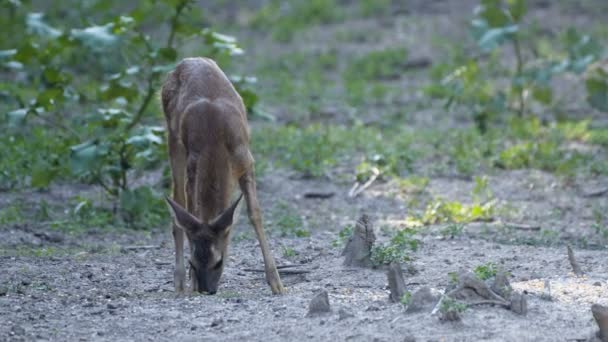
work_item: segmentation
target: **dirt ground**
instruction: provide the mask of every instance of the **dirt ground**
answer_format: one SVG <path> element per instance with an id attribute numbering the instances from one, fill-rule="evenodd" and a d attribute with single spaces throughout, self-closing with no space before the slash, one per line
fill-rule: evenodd
<path id="1" fill-rule="evenodd" d="M 542 230 L 509 229 L 500 221 L 466 224 L 463 233 L 452 239 L 440 237 L 444 225 L 432 225 L 416 236 L 423 242 L 404 272 L 407 289 L 413 292 L 425 285 L 442 293 L 448 285 L 449 274 L 492 262 L 509 272 L 514 290 L 525 293 L 529 311 L 524 317 L 500 307 L 485 305 L 466 309 L 460 322 L 443 322 L 429 312 L 405 313 L 403 305 L 390 303 L 386 270 L 344 267 L 341 246 L 334 246 L 338 231 L 365 212 L 372 217 L 377 228 L 385 224 L 398 225 L 407 212 L 409 196 L 392 192 L 395 184 L 379 182 L 354 199 L 348 197 L 349 182 L 326 179 L 305 179 L 287 170 L 267 170 L 257 184 L 266 223 L 272 224 L 274 207 L 280 202 L 286 202 L 296 209 L 311 236 L 299 238 L 281 237 L 276 231 L 269 234 L 275 257 L 280 265 L 296 264 L 308 273 L 282 276 L 288 293 L 273 297 L 261 274 L 250 269 L 263 269 L 261 254 L 243 209 L 240 216 L 219 290 L 214 296 L 192 294 L 177 296 L 173 288 L 173 242 L 168 226 L 146 231 L 92 231 L 72 234 L 33 224 L 0 224 L 0 341 L 140 341 L 144 340 L 181 341 L 594 341 L 597 327 L 589 309 L 593 303 L 608 305 L 608 256 L 605 243 L 592 229 L 594 211 L 605 212 L 608 208 L 606 196 L 589 198 L 583 194 L 608 184 L 608 178 L 576 178 L 567 182 L 555 175 L 535 170 L 499 171 L 489 176 L 489 186 L 497 201 L 513 209 L 509 220 L 542 226 Z M 433 26 L 438 30 L 448 30 L 450 24 L 461 23 L 472 7 L 472 1 L 431 1 L 425 6 L 418 0 L 422 15 L 435 20 L 419 27 L 405 24 L 397 25 L 406 42 L 415 34 L 423 34 Z M 58 185 L 43 193 L 31 191 L 0 193 L 0 208 L 19 199 L 31 203 L 45 198 L 57 211 L 75 194 L 88 188 Z M 468 201 L 474 185 L 472 181 L 455 177 L 431 178 L 426 195 Z M 320 289 L 329 292 L 331 312 L 317 317 L 306 317 L 309 301 Z M 560 6 L 539 6 L 535 15 L 543 11 L 567 16 L 571 23 L 585 25 L 585 18 L 597 21 L 596 14 L 579 8 L 572 16 Z M 565 250 L 568 244 L 575 245 L 574 252 L 586 275 L 574 276 Z M 434 123 L 423 108 L 408 124 L 426 126 Z M 310 191 L 334 192 L 334 196 L 327 199 L 307 199 L 302 194 Z M 417 52 L 421 55 L 433 55 L 433 47 L 423 46 Z M 352 25 L 389 25 L 366 19 Z M 406 22 L 417 13 L 399 14 L 400 23 Z M 550 284 L 551 298 L 544 296 L 546 284 Z M 257 46 L 252 53 L 260 54 L 264 47 Z M 557 234 L 542 235 L 546 228 Z"/>

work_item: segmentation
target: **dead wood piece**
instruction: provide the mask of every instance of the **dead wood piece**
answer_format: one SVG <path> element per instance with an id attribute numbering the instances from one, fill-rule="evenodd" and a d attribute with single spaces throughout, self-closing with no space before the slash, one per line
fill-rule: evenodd
<path id="1" fill-rule="evenodd" d="M 313 198 L 322 199 L 327 199 L 333 197 L 335 194 L 335 192 L 308 192 L 304 193 L 304 198 L 315 199 Z"/>
<path id="2" fill-rule="evenodd" d="M 513 293 L 511 296 L 510 300 L 510 304 L 509 306 L 510 310 L 517 314 L 522 315 L 526 315 L 527 313 L 527 300 L 524 294 L 520 293 Z"/>
<path id="3" fill-rule="evenodd" d="M 598 197 L 608 193 L 608 187 L 604 187 L 606 188 L 601 188 L 597 190 L 596 190 L 583 194 L 583 197 L 589 198 Z"/>
<path id="4" fill-rule="evenodd" d="M 577 261 L 576 261 L 574 253 L 571 247 L 568 244 L 567 249 L 568 259 L 575 275 L 580 276 L 584 275 L 584 273 L 581 268 Z"/>
<path id="5" fill-rule="evenodd" d="M 502 297 L 495 293 L 488 285 L 473 274 L 469 272 L 464 272 L 458 275 L 458 286 L 453 290 L 448 293 L 448 296 L 460 300 L 467 301 L 483 299 L 502 301 L 506 301 Z"/>
<path id="6" fill-rule="evenodd" d="M 358 182 L 356 182 L 350 190 L 348 195 L 352 198 L 356 197 L 372 185 L 373 182 L 377 179 L 380 174 L 380 171 L 376 168 L 372 168 L 372 174 L 368 180 L 363 184 L 362 185 Z"/>
<path id="7" fill-rule="evenodd" d="M 306 274 L 311 272 L 310 270 L 284 269 L 283 267 L 282 269 L 277 267 L 279 275 L 289 275 Z M 266 271 L 263 269 L 259 269 L 245 268 L 247 269 L 243 269 L 243 271 L 248 272 L 262 273 Z"/>
<path id="8" fill-rule="evenodd" d="M 143 250 L 160 249 L 160 246 L 150 245 L 134 245 L 132 246 L 123 246 L 121 249 L 125 251 L 138 250 Z"/>
<path id="9" fill-rule="evenodd" d="M 404 64 L 403 67 L 404 70 L 417 69 L 421 69 L 430 67 L 432 63 L 431 59 L 426 57 L 422 57 L 422 58 L 411 59 Z"/>
<path id="10" fill-rule="evenodd" d="M 608 342 L 608 306 L 605 306 L 597 304 L 593 304 L 591 309 L 593 316 L 597 323 L 599 327 L 599 333 L 598 335 L 602 342 Z"/>
<path id="11" fill-rule="evenodd" d="M 370 217 L 364 214 L 359 219 L 356 224 L 352 234 L 347 243 L 342 253 L 345 257 L 344 264 L 346 266 L 369 267 L 373 267 L 373 263 L 371 259 L 371 251 L 376 239 Z"/>
<path id="12" fill-rule="evenodd" d="M 496 275 L 492 284 L 491 290 L 503 298 L 508 300 L 513 290 L 509 282 L 507 272 L 499 271 Z"/>
<path id="13" fill-rule="evenodd" d="M 536 231 L 541 229 L 541 226 L 539 225 L 534 225 L 517 223 L 509 222 L 504 222 L 504 225 L 508 227 L 521 230 L 525 230 Z"/>
<path id="14" fill-rule="evenodd" d="M 323 290 L 313 297 L 309 305 L 309 309 L 306 317 L 313 317 L 327 313 L 331 311 L 328 294 L 327 291 Z"/>
<path id="15" fill-rule="evenodd" d="M 481 300 L 477 301 L 467 302 L 468 307 L 469 306 L 484 305 L 491 305 L 502 306 L 506 308 L 510 308 L 510 303 L 505 301 L 491 300 Z"/>
<path id="16" fill-rule="evenodd" d="M 402 297 L 406 290 L 403 274 L 400 264 L 396 262 L 392 262 L 389 266 L 388 270 L 387 275 L 390 291 L 390 298 L 392 302 L 399 303 Z"/>

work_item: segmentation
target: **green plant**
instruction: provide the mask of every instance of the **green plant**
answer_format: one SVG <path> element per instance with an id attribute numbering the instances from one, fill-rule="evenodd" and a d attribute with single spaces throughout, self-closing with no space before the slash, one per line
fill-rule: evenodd
<path id="1" fill-rule="evenodd" d="M 475 17 L 471 22 L 473 37 L 482 53 L 491 55 L 487 62 L 474 58 L 468 58 L 457 55 L 453 65 L 441 64 L 434 68 L 432 75 L 436 82 L 426 88 L 427 93 L 434 97 L 446 99 L 446 108 L 458 103 L 464 105 L 471 113 L 478 129 L 483 133 L 487 131 L 489 123 L 508 109 L 513 109 L 521 118 L 528 110 L 528 103 L 533 100 L 542 105 L 549 106 L 553 103 L 553 92 L 550 81 L 554 76 L 568 72 L 580 74 L 599 58 L 601 51 L 599 46 L 590 36 L 581 34 L 571 27 L 567 30 L 562 40 L 562 44 L 567 53 L 556 56 L 554 54 L 544 55 L 535 48 L 534 43 L 542 40 L 525 31 L 522 21 L 527 11 L 527 2 L 523 0 L 482 0 L 475 10 Z M 591 105 L 601 110 L 608 108 L 608 83 L 605 72 L 600 68 L 592 68 L 587 80 L 588 100 Z M 501 47 L 509 43 L 514 50 L 515 59 L 514 68 L 503 67 L 500 62 Z M 497 83 L 501 78 L 510 80 L 510 90 L 506 92 Z M 537 56 L 534 60 L 527 60 L 527 47 Z"/>
<path id="2" fill-rule="evenodd" d="M 442 199 L 436 199 L 427 205 L 427 206 L 420 220 L 423 225 L 442 223 L 465 223 L 475 221 L 486 221 L 492 219 L 496 210 L 494 201 L 489 201 L 484 204 L 476 203 L 469 205 L 463 204 L 457 201 L 446 201 Z"/>
<path id="3" fill-rule="evenodd" d="M 371 259 L 375 265 L 382 265 L 389 264 L 392 262 L 406 262 L 410 260 L 410 251 L 417 251 L 420 241 L 414 237 L 416 233 L 415 229 L 407 228 L 400 228 L 397 232 L 390 240 L 388 243 L 381 245 L 377 245 L 372 248 L 371 255 Z"/>
<path id="4" fill-rule="evenodd" d="M 497 265 L 493 263 L 485 263 L 487 264 L 480 265 L 476 267 L 475 266 L 474 272 L 476 276 L 482 280 L 487 280 L 492 278 L 496 276 L 497 270 Z"/>
<path id="5" fill-rule="evenodd" d="M 447 296 L 443 296 L 440 306 L 439 310 L 442 314 L 446 315 L 450 312 L 455 312 L 460 313 L 464 312 L 468 308 L 467 304 L 459 301 Z"/>
<path id="6" fill-rule="evenodd" d="M 440 233 L 443 238 L 448 238 L 453 239 L 458 236 L 462 235 L 464 231 L 464 225 L 462 224 L 458 224 L 452 223 L 454 224 L 449 224 L 443 228 L 441 229 Z"/>
<path id="7" fill-rule="evenodd" d="M 130 184 L 134 174 L 158 166 L 166 157 L 162 127 L 148 124 L 149 119 L 159 114 L 159 106 L 154 104 L 162 79 L 175 65 L 179 54 L 175 46 L 186 39 L 197 39 L 202 42 L 199 54 L 214 57 L 220 65 L 227 67 L 232 57 L 243 53 L 233 38 L 202 27 L 194 19 L 201 15 L 191 0 L 145 0 L 139 2 L 126 13 L 116 14 L 115 1 L 93 1 L 88 5 L 79 6 L 66 12 L 79 15 L 54 22 L 62 13 L 53 6 L 45 9 L 47 16 L 35 11 L 36 3 L 13 1 L 10 10 L 15 19 L 0 17 L 17 39 L 6 41 L 10 48 L 0 51 L 0 70 L 7 79 L 0 84 L 1 108 L 7 112 L 0 124 L 5 125 L 9 134 L 1 138 L 0 159 L 0 187 L 31 186 L 44 189 L 55 179 L 75 178 L 102 187 L 119 209 L 115 211 L 125 221 L 150 223 L 151 210 L 132 204 L 138 201 L 150 201 L 150 205 L 160 203 L 161 196 L 150 189 L 132 189 Z M 252 79 L 236 76 L 233 82 L 242 95 L 248 110 L 253 111 L 258 97 L 248 86 Z M 163 34 L 149 33 L 150 22 L 167 28 Z M 81 18 L 88 17 L 91 10 L 91 20 L 104 24 L 87 26 Z"/>
<path id="8" fill-rule="evenodd" d="M 335 1 L 320 0 L 302 1 L 284 2 L 277 0 L 270 1 L 257 12 L 251 23 L 254 28 L 261 29 L 272 27 L 272 37 L 281 42 L 287 42 L 291 40 L 296 32 L 308 26 L 322 24 L 330 23 L 339 19 L 340 15 L 338 10 L 339 6 Z"/>
<path id="9" fill-rule="evenodd" d="M 339 231 L 336 239 L 332 241 L 332 246 L 337 248 L 341 247 L 345 245 L 347 241 L 352 235 L 354 227 L 353 225 L 347 225 Z"/>
<path id="10" fill-rule="evenodd" d="M 288 247 L 284 247 L 283 250 L 283 257 L 287 258 L 291 258 L 297 256 L 298 254 L 299 253 L 292 248 Z"/>
<path id="11" fill-rule="evenodd" d="M 410 291 L 405 291 L 401 297 L 400 299 L 400 303 L 404 306 L 406 307 L 411 303 L 411 299 L 412 295 Z"/>
<path id="12" fill-rule="evenodd" d="M 15 203 L 0 209 L 0 225 L 13 224 L 19 223 L 23 222 L 24 218 L 24 214 L 22 210 L 22 204 L 18 203 Z"/>
<path id="13" fill-rule="evenodd" d="M 291 206 L 284 202 L 279 202 L 273 211 L 277 217 L 275 222 L 273 222 L 273 228 L 277 228 L 280 232 L 281 236 L 285 237 L 288 236 L 302 237 L 306 237 L 310 236 L 310 232 L 303 227 L 303 222 L 298 212 Z"/>

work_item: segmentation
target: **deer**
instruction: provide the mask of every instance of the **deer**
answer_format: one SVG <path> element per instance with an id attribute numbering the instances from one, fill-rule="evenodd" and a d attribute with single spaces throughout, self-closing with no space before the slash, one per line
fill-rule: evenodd
<path id="1" fill-rule="evenodd" d="M 168 130 L 168 147 L 172 180 L 172 195 L 166 198 L 172 219 L 172 232 L 175 248 L 174 284 L 176 293 L 184 293 L 186 272 L 184 262 L 184 234 L 188 239 L 190 248 L 189 271 L 192 291 L 215 295 L 227 260 L 227 253 L 236 210 L 240 201 L 244 196 L 249 219 L 255 231 L 263 257 L 266 280 L 273 294 L 281 294 L 285 292 L 263 228 L 261 212 L 256 191 L 254 160 L 250 147 L 250 133 L 245 106 L 241 97 L 220 67 L 209 57 L 184 58 L 168 75 L 161 89 L 161 100 Z M 231 204 L 231 199 L 239 186 L 241 194 Z"/>

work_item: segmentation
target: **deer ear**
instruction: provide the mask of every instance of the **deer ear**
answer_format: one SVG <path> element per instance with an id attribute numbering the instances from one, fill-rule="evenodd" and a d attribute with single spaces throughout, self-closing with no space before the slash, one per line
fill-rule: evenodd
<path id="1" fill-rule="evenodd" d="M 235 211 L 240 201 L 244 194 L 241 194 L 237 200 L 228 208 L 223 211 L 223 212 L 210 222 L 209 226 L 214 233 L 219 233 L 227 229 L 233 224 Z"/>
<path id="2" fill-rule="evenodd" d="M 186 211 L 183 207 L 168 197 L 165 198 L 168 204 L 171 215 L 176 225 L 185 231 L 193 234 L 197 232 L 201 229 L 202 225 L 201 221 L 191 214 Z"/>

